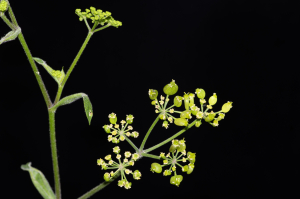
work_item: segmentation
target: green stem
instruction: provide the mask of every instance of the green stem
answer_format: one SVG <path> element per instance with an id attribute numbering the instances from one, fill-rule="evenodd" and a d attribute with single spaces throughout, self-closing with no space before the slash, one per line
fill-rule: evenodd
<path id="1" fill-rule="evenodd" d="M 50 110 L 48 111 L 49 115 L 49 119 L 50 133 L 50 141 L 51 145 L 52 159 L 54 175 L 55 187 L 56 199 L 60 199 L 61 197 L 60 179 L 59 174 L 59 168 L 58 163 L 57 150 L 55 132 L 55 111 Z"/>
<path id="2" fill-rule="evenodd" d="M 1 16 L 1 17 L 6 24 L 13 30 L 17 29 L 16 28 L 9 20 L 4 14 Z"/>
<path id="3" fill-rule="evenodd" d="M 22 31 L 18 36 L 18 38 L 22 46 L 29 61 L 40 88 L 45 101 L 48 108 L 52 107 L 52 103 L 49 96 L 45 86 L 38 70 L 32 57 L 31 53 L 29 49 L 22 33 Z M 11 6 L 9 6 L 9 14 L 13 23 L 17 28 L 18 26 L 18 24 L 15 17 L 13 12 Z"/>
<path id="4" fill-rule="evenodd" d="M 119 172 L 113 176 L 108 182 L 104 182 L 94 188 L 85 194 L 78 198 L 79 199 L 86 199 L 90 197 L 107 186 L 108 185 L 120 176 L 121 172 Z"/>
<path id="5" fill-rule="evenodd" d="M 109 23 L 107 25 L 97 29 L 93 31 L 94 33 L 109 27 L 110 26 L 112 25 Z"/>
<path id="6" fill-rule="evenodd" d="M 134 144 L 129 138 L 126 138 L 128 137 L 124 135 L 124 136 L 126 140 L 135 150 L 136 152 L 140 151 L 138 149 Z"/>
<path id="7" fill-rule="evenodd" d="M 144 153 L 147 153 L 152 151 L 156 149 L 157 148 L 161 147 L 162 145 L 166 144 L 183 133 L 189 129 L 193 126 L 194 126 L 197 120 L 195 120 L 185 128 L 180 131 L 174 135 L 162 142 L 148 149 L 144 150 Z"/>
<path id="8" fill-rule="evenodd" d="M 161 160 L 161 157 L 159 156 L 154 155 L 145 153 L 140 154 L 144 157 L 147 157 L 155 159 Z"/>
<path id="9" fill-rule="evenodd" d="M 59 101 L 62 93 L 62 91 L 70 75 L 78 61 L 83 52 L 86 47 L 86 46 L 90 39 L 93 34 L 93 32 L 89 31 L 87 36 L 77 55 L 76 56 L 67 72 L 67 73 L 64 78 L 61 84 L 58 89 L 56 97 L 54 103 L 55 104 Z"/>
<path id="10" fill-rule="evenodd" d="M 154 122 L 152 124 L 144 138 L 142 143 L 140 147 L 140 151 L 142 151 L 147 140 L 152 130 L 158 121 L 159 119 L 159 115 L 158 115 Z"/>

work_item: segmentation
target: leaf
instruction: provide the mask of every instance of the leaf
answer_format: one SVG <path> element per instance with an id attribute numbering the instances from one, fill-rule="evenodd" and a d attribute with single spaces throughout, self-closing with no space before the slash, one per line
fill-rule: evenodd
<path id="1" fill-rule="evenodd" d="M 2 38 L 1 37 L 0 44 L 1 45 L 3 43 L 10 41 L 15 40 L 21 31 L 20 27 L 19 27 L 15 30 L 13 30 L 9 32 Z"/>
<path id="2" fill-rule="evenodd" d="M 83 95 L 84 106 L 87 118 L 89 122 L 89 126 L 90 125 L 92 117 L 93 117 L 93 112 L 92 105 L 87 95 L 85 95 L 84 97 Z"/>
<path id="3" fill-rule="evenodd" d="M 45 199 L 55 199 L 56 197 L 47 180 L 43 174 L 42 172 L 35 168 L 31 167 L 31 162 L 28 163 L 24 165 L 21 165 L 21 169 L 29 172 L 31 179 L 34 185 L 38 191 L 43 197 Z"/>
<path id="4" fill-rule="evenodd" d="M 90 125 L 92 117 L 93 117 L 93 112 L 92 105 L 88 97 L 85 93 L 77 93 L 79 94 L 75 94 L 65 97 L 59 101 L 56 105 L 51 108 L 51 109 L 55 110 L 59 107 L 65 105 L 70 104 L 76 101 L 81 98 L 83 98 L 84 103 L 84 107 L 86 115 Z"/>
<path id="5" fill-rule="evenodd" d="M 46 62 L 39 58 L 34 57 L 33 59 L 38 63 L 43 66 L 46 70 L 54 79 L 59 85 L 61 84 L 65 76 L 65 74 L 62 68 L 62 71 L 57 70 L 53 70 L 50 66 L 46 64 Z"/>

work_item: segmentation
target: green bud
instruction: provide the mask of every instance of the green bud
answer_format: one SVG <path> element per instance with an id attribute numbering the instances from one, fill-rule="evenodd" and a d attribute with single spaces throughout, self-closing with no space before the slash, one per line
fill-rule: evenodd
<path id="1" fill-rule="evenodd" d="M 1 0 L 0 3 L 0 12 L 4 12 L 8 10 L 8 5 L 9 7 L 8 1 L 4 0 Z"/>
<path id="2" fill-rule="evenodd" d="M 159 116 L 161 120 L 166 120 L 166 115 L 164 114 L 160 114 Z"/>
<path id="3" fill-rule="evenodd" d="M 182 104 L 182 99 L 184 99 L 180 96 L 176 96 L 174 99 L 174 104 L 176 107 L 180 107 Z"/>
<path id="4" fill-rule="evenodd" d="M 150 171 L 158 173 L 161 173 L 162 172 L 162 168 L 160 164 L 156 163 L 153 163 L 152 162 Z"/>
<path id="5" fill-rule="evenodd" d="M 139 180 L 141 176 L 141 174 L 139 170 L 135 170 L 132 174 L 134 179 L 137 180 Z"/>
<path id="6" fill-rule="evenodd" d="M 194 163 L 190 163 L 188 166 L 187 174 L 191 174 L 193 172 L 195 165 L 194 167 Z"/>
<path id="7" fill-rule="evenodd" d="M 195 93 L 196 93 L 198 98 L 200 99 L 204 99 L 205 97 L 205 91 L 202 89 L 197 88 Z"/>
<path id="8" fill-rule="evenodd" d="M 170 148 L 169 149 L 170 152 L 174 152 L 179 146 L 179 141 L 176 139 L 172 141 L 172 144 Z"/>
<path id="9" fill-rule="evenodd" d="M 196 155 L 196 153 L 188 152 L 187 155 L 187 159 L 192 163 L 196 162 L 195 161 Z"/>
<path id="10" fill-rule="evenodd" d="M 219 113 L 218 120 L 220 120 L 224 119 L 225 115 L 224 113 Z"/>
<path id="11" fill-rule="evenodd" d="M 118 186 L 123 187 L 125 185 L 125 181 L 126 181 L 124 178 L 123 180 L 119 180 L 118 182 Z"/>
<path id="12" fill-rule="evenodd" d="M 133 117 L 134 119 L 133 115 L 127 115 L 126 120 L 126 121 L 128 124 L 132 124 L 133 122 Z"/>
<path id="13" fill-rule="evenodd" d="M 156 99 L 158 95 L 158 91 L 153 89 L 149 89 L 149 92 L 148 93 L 151 100 L 155 100 Z"/>
<path id="14" fill-rule="evenodd" d="M 110 130 L 109 125 L 104 125 L 103 127 L 106 133 L 110 133 Z"/>
<path id="15" fill-rule="evenodd" d="M 209 114 L 205 119 L 206 122 L 209 122 L 213 120 L 215 116 L 215 113 L 209 113 Z"/>
<path id="16" fill-rule="evenodd" d="M 177 126 L 187 126 L 188 125 L 188 121 L 186 119 L 182 118 L 176 118 L 175 117 L 174 122 Z"/>
<path id="17" fill-rule="evenodd" d="M 186 111 L 187 110 L 189 110 L 189 95 L 187 94 L 184 95 L 184 102 Z"/>
<path id="18" fill-rule="evenodd" d="M 229 102 L 229 101 L 223 105 L 222 108 L 222 112 L 227 113 L 232 107 L 232 102 Z"/>
<path id="19" fill-rule="evenodd" d="M 217 96 L 215 92 L 213 95 L 213 97 L 212 95 L 209 99 L 209 104 L 212 105 L 216 104 L 217 100 Z"/>
<path id="20" fill-rule="evenodd" d="M 180 119 L 181 118 L 191 119 L 192 118 L 191 113 L 191 111 L 189 110 L 185 110 L 187 111 L 183 111 L 180 115 Z"/>
<path id="21" fill-rule="evenodd" d="M 212 126 L 216 127 L 219 126 L 218 119 L 215 119 L 212 124 Z"/>
<path id="22" fill-rule="evenodd" d="M 165 176 L 171 175 L 172 171 L 168 170 L 165 170 L 163 173 L 164 177 Z"/>
<path id="23" fill-rule="evenodd" d="M 186 145 L 187 144 L 183 143 L 182 144 L 181 143 L 177 149 L 178 152 L 182 152 L 186 149 Z"/>
<path id="24" fill-rule="evenodd" d="M 196 106 L 195 105 L 194 103 L 191 107 L 190 105 L 191 113 L 194 115 L 196 115 L 200 109 Z"/>
<path id="25" fill-rule="evenodd" d="M 116 124 L 117 120 L 116 114 L 114 113 L 110 113 L 112 114 L 108 114 L 110 115 L 108 116 L 111 124 Z"/>
<path id="26" fill-rule="evenodd" d="M 186 166 L 182 167 L 182 171 L 185 172 L 189 171 L 188 170 L 188 165 L 184 165 Z"/>
<path id="27" fill-rule="evenodd" d="M 189 96 L 189 106 L 195 105 L 194 104 L 194 99 L 195 95 L 192 93 L 190 93 Z"/>
<path id="28" fill-rule="evenodd" d="M 183 180 L 183 176 L 181 175 L 174 175 L 176 176 L 172 176 L 170 180 L 170 184 L 177 185 L 175 186 L 179 186 L 182 180 Z"/>
<path id="29" fill-rule="evenodd" d="M 110 174 L 109 173 L 105 173 L 104 175 L 104 179 L 105 181 L 109 181 L 110 179 Z"/>
<path id="30" fill-rule="evenodd" d="M 162 126 L 166 128 L 167 130 L 169 123 L 168 125 L 168 121 L 164 121 Z"/>
<path id="31" fill-rule="evenodd" d="M 167 95 L 172 95 L 176 94 L 177 90 L 178 92 L 178 87 L 176 83 L 175 84 L 175 80 L 173 80 L 163 88 L 164 93 Z"/>
<path id="32" fill-rule="evenodd" d="M 197 120 L 195 124 L 196 127 L 198 127 L 202 124 L 201 120 Z"/>
<path id="33" fill-rule="evenodd" d="M 153 105 L 156 105 L 156 100 L 154 100 L 150 103 Z"/>
<path id="34" fill-rule="evenodd" d="M 125 181 L 125 186 L 124 184 L 125 189 L 130 189 L 132 184 L 132 183 L 127 181 L 126 183 Z"/>

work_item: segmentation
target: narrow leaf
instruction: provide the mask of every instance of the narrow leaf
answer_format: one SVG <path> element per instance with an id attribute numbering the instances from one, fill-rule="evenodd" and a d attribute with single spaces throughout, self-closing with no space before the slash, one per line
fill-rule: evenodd
<path id="1" fill-rule="evenodd" d="M 90 125 L 91 121 L 91 120 L 93 116 L 93 110 L 92 105 L 87 95 L 83 93 L 77 93 L 79 94 L 75 94 L 65 97 L 59 101 L 56 105 L 51 108 L 53 111 L 57 109 L 59 107 L 65 105 L 70 104 L 81 98 L 83 98 L 85 112 Z"/>
<path id="2" fill-rule="evenodd" d="M 0 44 L 1 45 L 3 43 L 10 41 L 15 40 L 21 31 L 21 30 L 19 27 L 15 30 L 13 30 L 9 32 L 2 38 L 1 37 Z"/>
<path id="3" fill-rule="evenodd" d="M 90 125 L 92 117 L 93 117 L 93 112 L 92 105 L 87 95 L 85 95 L 84 97 L 83 95 L 84 106 L 87 118 L 89 122 L 89 126 Z"/>
<path id="4" fill-rule="evenodd" d="M 24 165 L 21 165 L 21 169 L 29 172 L 31 179 L 34 185 L 38 191 L 42 196 L 45 199 L 54 199 L 56 198 L 54 193 L 45 177 L 42 172 L 35 168 L 31 167 L 31 162 L 28 163 Z"/>
<path id="5" fill-rule="evenodd" d="M 43 66 L 46 70 L 54 79 L 58 84 L 62 84 L 61 83 L 65 75 L 64 70 L 63 72 L 63 68 L 62 71 L 57 70 L 53 70 L 50 66 L 46 64 L 46 62 L 39 58 L 33 58 L 36 62 Z"/>

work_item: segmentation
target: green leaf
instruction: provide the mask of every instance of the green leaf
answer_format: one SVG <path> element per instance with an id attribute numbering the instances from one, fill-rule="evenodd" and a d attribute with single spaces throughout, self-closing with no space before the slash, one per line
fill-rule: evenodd
<path id="1" fill-rule="evenodd" d="M 93 112 L 92 105 L 87 95 L 85 95 L 84 97 L 83 95 L 84 106 L 87 118 L 89 122 L 89 126 L 90 125 L 92 117 L 93 117 Z"/>
<path id="2" fill-rule="evenodd" d="M 2 38 L 1 37 L 0 44 L 1 45 L 3 43 L 10 41 L 15 40 L 21 31 L 21 30 L 19 27 L 15 30 L 13 30 L 9 32 Z"/>
<path id="3" fill-rule="evenodd" d="M 65 76 L 65 74 L 63 70 L 63 68 L 61 71 L 57 70 L 53 70 L 50 66 L 46 64 L 46 62 L 39 58 L 34 58 L 36 57 L 32 58 L 38 63 L 43 66 L 46 70 L 54 79 L 59 85 L 61 84 Z"/>
<path id="4" fill-rule="evenodd" d="M 84 103 L 84 107 L 87 118 L 89 122 L 90 125 L 91 121 L 91 120 L 93 116 L 93 112 L 92 105 L 87 95 L 83 93 L 77 93 L 79 94 L 75 94 L 65 97 L 59 101 L 56 105 L 51 108 L 52 110 L 56 110 L 59 107 L 65 105 L 70 104 L 75 101 L 81 98 L 83 98 Z"/>
<path id="5" fill-rule="evenodd" d="M 45 177 L 42 172 L 35 168 L 31 167 L 31 162 L 28 163 L 24 165 L 21 165 L 21 169 L 29 172 L 31 179 L 34 185 L 38 191 L 42 196 L 45 199 L 54 199 L 56 198 L 54 193 Z"/>

